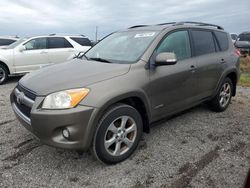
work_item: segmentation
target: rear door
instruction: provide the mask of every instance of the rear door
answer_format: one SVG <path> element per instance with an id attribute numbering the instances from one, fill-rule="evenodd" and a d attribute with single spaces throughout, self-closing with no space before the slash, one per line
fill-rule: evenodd
<path id="1" fill-rule="evenodd" d="M 48 53 L 50 65 L 51 64 L 61 63 L 66 61 L 71 57 L 73 57 L 75 50 L 71 44 L 63 37 L 49 37 L 48 40 Z"/>
<path id="2" fill-rule="evenodd" d="M 15 50 L 14 55 L 14 65 L 17 73 L 29 72 L 40 68 L 44 66 L 48 65 L 49 61 L 48 58 L 47 39 L 46 37 L 40 37 L 42 38 L 37 38 L 29 40 L 29 41 L 22 45 L 26 46 L 25 47 L 25 50 L 21 51 L 18 49 Z"/>
<path id="3" fill-rule="evenodd" d="M 220 51 L 217 41 L 212 31 L 208 30 L 198 29 L 192 29 L 191 33 L 192 33 L 193 48 L 194 50 L 195 59 L 197 66 L 196 70 L 197 82 L 197 87 L 196 91 L 197 99 L 201 100 L 212 95 L 214 91 L 217 86 L 218 80 L 219 80 L 223 69 L 222 68 L 222 64 L 225 63 L 225 59 L 223 55 Z"/>

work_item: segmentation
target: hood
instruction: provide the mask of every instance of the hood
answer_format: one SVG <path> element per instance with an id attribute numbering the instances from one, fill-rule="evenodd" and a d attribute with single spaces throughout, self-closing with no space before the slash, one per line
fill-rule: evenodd
<path id="1" fill-rule="evenodd" d="M 81 60 L 76 59 L 68 62 L 46 67 L 33 72 L 28 74 L 21 79 L 18 83 L 26 88 L 34 92 L 39 96 L 43 96 L 55 92 L 70 89 L 86 87 L 92 84 L 118 76 L 125 74 L 129 71 L 130 65 L 128 64 L 112 64 L 93 61 Z"/>

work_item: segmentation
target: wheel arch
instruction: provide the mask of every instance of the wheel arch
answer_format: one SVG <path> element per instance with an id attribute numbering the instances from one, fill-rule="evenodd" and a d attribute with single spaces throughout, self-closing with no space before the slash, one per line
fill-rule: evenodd
<path id="1" fill-rule="evenodd" d="M 237 70 L 233 69 L 231 70 L 229 70 L 222 74 L 224 75 L 220 78 L 220 79 L 217 85 L 217 87 L 213 97 L 217 94 L 215 93 L 218 93 L 221 85 L 225 78 L 228 78 L 226 77 L 230 78 L 233 84 L 233 94 L 231 95 L 235 96 L 236 94 L 236 88 L 239 77 L 239 73 L 238 75 Z"/>
<path id="2" fill-rule="evenodd" d="M 135 108 L 139 112 L 142 117 L 143 123 L 143 131 L 147 133 L 150 131 L 149 124 L 151 116 L 150 108 L 149 107 L 150 105 L 146 97 L 142 93 L 138 92 L 133 92 L 129 93 L 126 93 L 111 99 L 105 102 L 100 109 L 98 117 L 99 120 L 100 118 L 106 111 L 108 109 L 112 106 L 118 103 L 121 103 L 129 105 Z"/>
<path id="3" fill-rule="evenodd" d="M 226 77 L 230 78 L 233 84 L 233 91 L 232 95 L 235 96 L 236 94 L 236 88 L 237 82 L 238 78 L 237 80 L 237 76 L 236 72 L 232 72 L 228 74 L 227 73 Z"/>
<path id="4" fill-rule="evenodd" d="M 6 63 L 4 63 L 4 62 L 0 60 L 0 65 L 4 66 L 7 70 L 8 72 L 8 74 L 10 74 L 10 70 Z"/>
<path id="5" fill-rule="evenodd" d="M 87 146 L 89 148 L 93 142 L 94 136 L 98 127 L 99 123 L 100 120 L 105 113 L 114 105 L 118 103 L 123 103 L 129 105 L 130 105 L 136 108 L 142 116 L 143 124 L 143 132 L 149 133 L 150 131 L 150 123 L 151 115 L 149 107 L 149 103 L 147 101 L 146 97 L 139 93 L 138 93 L 132 92 L 134 93 L 127 93 L 116 97 L 106 101 L 103 105 L 95 111 L 89 123 L 88 124 L 88 129 L 89 135 L 88 133 L 88 138 L 86 138 Z M 140 104 L 142 108 L 137 108 Z"/>

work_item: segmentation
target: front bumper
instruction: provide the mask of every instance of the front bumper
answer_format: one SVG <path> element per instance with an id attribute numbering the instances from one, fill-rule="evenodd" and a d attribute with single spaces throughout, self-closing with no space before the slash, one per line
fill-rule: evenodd
<path id="1" fill-rule="evenodd" d="M 40 139 L 42 143 L 52 146 L 60 148 L 79 150 L 84 151 L 88 149 L 91 143 L 93 135 L 91 134 L 93 129 L 92 124 L 93 115 L 97 109 L 92 107 L 88 107 L 79 105 L 76 108 L 63 110 L 44 110 L 40 108 L 41 104 L 45 97 L 36 97 L 30 111 L 29 117 L 20 110 L 20 104 L 15 100 L 16 94 L 15 89 L 11 94 L 10 98 L 11 100 L 11 104 L 16 116 L 23 126 Z M 64 138 L 62 134 L 62 130 L 66 128 L 70 131 L 70 138 Z"/>

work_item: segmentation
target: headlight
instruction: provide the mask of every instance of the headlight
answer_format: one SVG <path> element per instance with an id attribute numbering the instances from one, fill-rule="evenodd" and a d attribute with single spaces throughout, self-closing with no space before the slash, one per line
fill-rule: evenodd
<path id="1" fill-rule="evenodd" d="M 79 104 L 81 100 L 82 100 L 86 97 L 89 92 L 89 89 L 85 88 L 81 88 L 83 89 L 74 89 L 53 93 L 47 96 L 44 101 L 42 107 L 44 109 L 64 109 L 73 108 Z"/>

